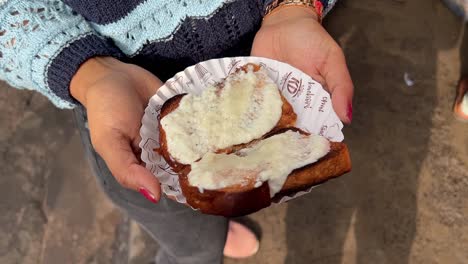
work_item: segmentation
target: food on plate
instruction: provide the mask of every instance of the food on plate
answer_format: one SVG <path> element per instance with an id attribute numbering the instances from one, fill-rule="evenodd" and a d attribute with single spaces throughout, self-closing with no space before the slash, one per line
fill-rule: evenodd
<path id="1" fill-rule="evenodd" d="M 205 213 L 228 216 L 238 216 L 252 213 L 270 205 L 272 201 L 305 189 L 350 171 L 351 163 L 347 147 L 344 143 L 332 142 L 321 136 L 312 134 L 295 127 L 297 117 L 291 105 L 282 95 L 277 86 L 260 66 L 253 64 L 247 64 L 228 76 L 222 83 L 205 88 L 201 94 L 186 94 L 178 95 L 165 102 L 161 110 L 159 129 L 160 135 L 160 146 L 157 150 L 178 175 L 182 191 L 189 205 Z"/>

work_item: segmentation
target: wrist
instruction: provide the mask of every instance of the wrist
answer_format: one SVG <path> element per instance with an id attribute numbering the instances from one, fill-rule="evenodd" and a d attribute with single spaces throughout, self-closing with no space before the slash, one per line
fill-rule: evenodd
<path id="1" fill-rule="evenodd" d="M 302 5 L 285 5 L 277 8 L 268 14 L 264 17 L 262 25 L 270 25 L 279 23 L 283 23 L 291 20 L 298 19 L 311 19 L 317 22 L 320 22 L 320 18 L 316 11 L 312 8 L 308 6 Z"/>
<path id="2" fill-rule="evenodd" d="M 87 60 L 80 66 L 78 70 L 73 77 L 70 83 L 70 94 L 83 105 L 86 106 L 86 97 L 88 90 L 101 80 L 118 71 L 120 65 L 124 63 L 114 58 L 110 57 L 94 57 Z"/>

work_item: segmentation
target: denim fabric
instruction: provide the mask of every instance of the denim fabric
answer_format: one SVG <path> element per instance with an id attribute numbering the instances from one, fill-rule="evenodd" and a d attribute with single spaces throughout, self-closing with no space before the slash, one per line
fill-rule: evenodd
<path id="1" fill-rule="evenodd" d="M 156 264 L 213 264 L 222 263 L 223 257 L 223 250 L 227 235 L 228 223 L 227 218 L 202 214 L 186 206 L 162 197 L 158 204 L 154 204 L 148 201 L 137 192 L 121 187 L 113 177 L 102 158 L 95 152 L 91 144 L 85 111 L 81 106 L 74 109 L 75 116 L 86 154 L 95 176 L 101 188 L 114 204 L 130 216 L 134 220 L 140 224 L 159 244 L 160 250 L 156 257 Z"/>

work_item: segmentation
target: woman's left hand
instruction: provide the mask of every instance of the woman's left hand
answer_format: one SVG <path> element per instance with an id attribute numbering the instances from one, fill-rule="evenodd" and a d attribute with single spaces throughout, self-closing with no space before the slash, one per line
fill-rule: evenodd
<path id="1" fill-rule="evenodd" d="M 254 41 L 251 53 L 252 56 L 265 57 L 273 59 L 287 63 L 301 70 L 323 85 L 331 94 L 333 106 L 335 111 L 342 121 L 349 124 L 352 119 L 352 108 L 353 84 L 348 70 L 343 52 L 339 46 L 327 32 L 318 21 L 317 16 L 314 10 L 302 7 L 287 7 L 270 14 L 265 18 L 261 27 L 257 33 Z"/>

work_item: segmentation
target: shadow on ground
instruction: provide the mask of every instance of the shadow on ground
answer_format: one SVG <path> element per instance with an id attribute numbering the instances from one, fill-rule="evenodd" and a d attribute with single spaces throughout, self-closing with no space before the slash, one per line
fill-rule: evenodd
<path id="1" fill-rule="evenodd" d="M 350 147 L 354 171 L 344 177 L 328 183 L 318 188 L 311 193 L 289 204 L 286 218 L 288 254 L 285 263 L 354 263 L 353 257 L 357 263 L 408 263 L 417 224 L 417 193 L 421 166 L 427 154 L 432 124 L 432 115 L 436 105 L 436 65 L 437 53 L 442 47 L 437 47 L 434 36 L 437 32 L 435 25 L 447 21 L 434 21 L 435 4 L 428 4 L 427 0 L 409 1 L 343 1 L 330 16 L 328 27 L 344 48 L 355 85 L 354 116 L 353 125 L 345 130 L 346 140 Z M 416 84 L 410 87 L 404 81 L 405 71 Z M 444 43 L 449 46 L 454 44 L 448 38 Z"/>

